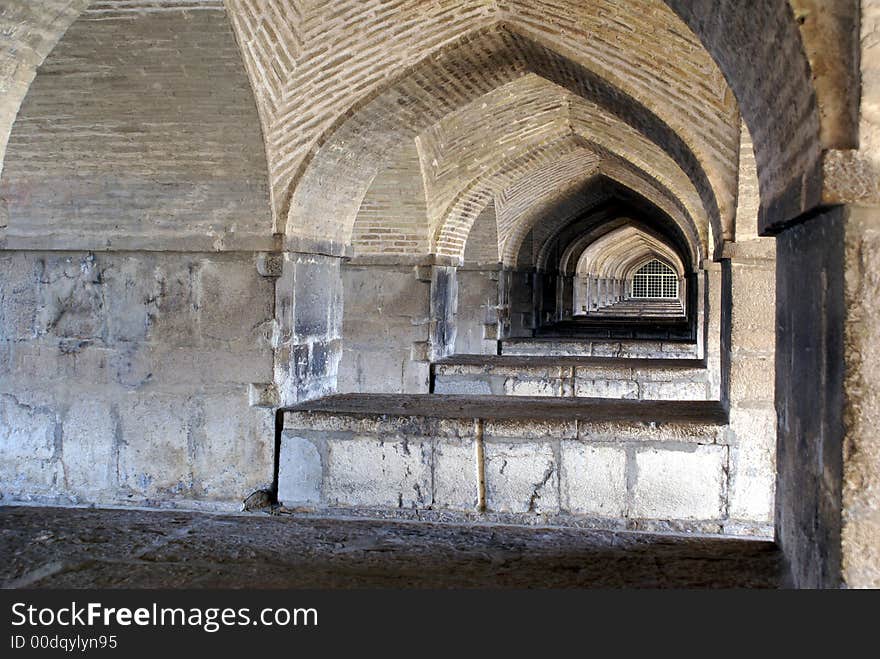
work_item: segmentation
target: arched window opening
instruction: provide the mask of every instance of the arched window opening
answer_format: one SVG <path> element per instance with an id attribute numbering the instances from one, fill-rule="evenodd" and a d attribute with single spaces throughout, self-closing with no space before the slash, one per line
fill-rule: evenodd
<path id="1" fill-rule="evenodd" d="M 678 276 L 672 268 L 655 258 L 637 270 L 633 276 L 632 285 L 632 298 L 650 298 L 669 299 L 678 298 Z"/>

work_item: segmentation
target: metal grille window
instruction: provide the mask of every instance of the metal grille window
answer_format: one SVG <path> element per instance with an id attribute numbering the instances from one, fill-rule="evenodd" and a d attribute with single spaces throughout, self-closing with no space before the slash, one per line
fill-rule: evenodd
<path id="1" fill-rule="evenodd" d="M 633 277 L 632 286 L 632 298 L 678 298 L 678 278 L 673 269 L 656 259 L 649 262 L 637 270 Z"/>

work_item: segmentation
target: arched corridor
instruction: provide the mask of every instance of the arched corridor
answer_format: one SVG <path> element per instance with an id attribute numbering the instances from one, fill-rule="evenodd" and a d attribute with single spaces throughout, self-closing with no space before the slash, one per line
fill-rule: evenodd
<path id="1" fill-rule="evenodd" d="M 700 534 L 776 543 L 784 559 L 785 584 L 800 587 L 880 587 L 880 449 L 870 424 L 880 407 L 871 359 L 878 344 L 874 302 L 880 265 L 873 260 L 880 209 L 878 0 L 780 0 L 693 2 L 674 0 L 397 0 L 45 0 L 4 0 L 0 10 L 0 244 L 0 502 L 14 504 L 177 507 L 226 512 L 241 505 L 308 517 L 503 524 L 666 534 Z"/>

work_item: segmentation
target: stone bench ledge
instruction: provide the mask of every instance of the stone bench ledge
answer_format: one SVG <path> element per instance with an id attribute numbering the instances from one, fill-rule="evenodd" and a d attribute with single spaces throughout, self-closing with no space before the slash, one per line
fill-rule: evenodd
<path id="1" fill-rule="evenodd" d="M 286 417 L 291 413 L 327 413 L 335 415 L 419 417 L 457 419 L 571 421 L 575 420 L 598 423 L 642 424 L 646 423 L 671 424 L 725 425 L 729 416 L 719 401 L 660 401 L 570 398 L 485 396 L 476 398 L 472 396 L 417 394 L 344 394 L 325 397 L 282 409 Z"/>
<path id="2" fill-rule="evenodd" d="M 524 369 L 566 367 L 584 367 L 682 369 L 694 369 L 705 368 L 706 364 L 704 360 L 689 358 L 676 359 L 672 358 L 609 357 L 595 356 L 551 356 L 529 355 L 489 355 L 468 354 L 464 355 L 455 355 L 435 361 L 435 367 L 445 367 L 468 366 L 494 368 L 520 368 Z"/>

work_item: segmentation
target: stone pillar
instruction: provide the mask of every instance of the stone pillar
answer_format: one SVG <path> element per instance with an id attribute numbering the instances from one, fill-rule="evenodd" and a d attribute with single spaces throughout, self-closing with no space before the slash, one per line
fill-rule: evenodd
<path id="1" fill-rule="evenodd" d="M 772 238 L 757 238 L 752 240 L 725 245 L 725 255 L 728 259 L 724 266 L 729 272 L 730 316 L 723 321 L 722 342 L 729 336 L 729 355 L 725 355 L 730 416 L 730 443 L 729 506 L 728 515 L 732 525 L 740 524 L 768 534 L 772 528 L 774 512 L 776 434 L 776 413 L 774 405 L 775 323 L 775 245 Z"/>
<path id="2" fill-rule="evenodd" d="M 880 369 L 877 364 L 880 353 L 880 206 L 853 206 L 848 207 L 849 214 L 845 238 L 845 282 L 844 355 L 845 360 L 843 421 L 845 429 L 843 456 L 841 567 L 843 584 L 849 587 L 880 588 L 880 434 Z"/>
<path id="3" fill-rule="evenodd" d="M 726 388 L 722 391 L 721 382 L 722 378 L 721 367 L 721 340 L 722 276 L 721 263 L 706 260 L 703 264 L 704 282 L 704 325 L 697 330 L 703 332 L 704 355 L 706 359 L 712 397 L 718 399 L 728 394 Z"/>
<path id="4" fill-rule="evenodd" d="M 430 360 L 436 360 L 454 353 L 456 330 L 456 318 L 458 303 L 458 293 L 457 270 L 454 266 L 433 266 L 430 295 Z"/>
<path id="5" fill-rule="evenodd" d="M 561 274 L 559 275 L 562 290 L 561 294 L 560 307 L 562 311 L 559 320 L 570 319 L 579 311 L 575 301 L 575 277 L 567 275 Z"/>
<path id="6" fill-rule="evenodd" d="M 497 328 L 499 320 L 499 273 L 498 268 L 464 266 L 458 268 L 458 310 L 456 320 L 456 332 L 455 353 L 460 354 L 497 354 Z"/>
<path id="7" fill-rule="evenodd" d="M 777 521 L 777 535 L 790 567 L 793 585 L 804 587 L 880 587 L 880 440 L 877 433 L 880 411 L 880 371 L 875 364 L 880 348 L 880 207 L 852 205 L 837 207 L 782 232 L 777 238 L 778 296 L 777 410 L 779 415 Z"/>
<path id="8" fill-rule="evenodd" d="M 275 295 L 275 328 L 273 335 L 275 383 L 280 404 L 284 406 L 328 394 L 335 390 L 337 383 L 337 372 L 342 350 L 343 297 L 341 275 L 341 258 L 322 255 L 288 252 L 283 255 L 282 271 L 276 282 Z"/>
<path id="9" fill-rule="evenodd" d="M 342 268 L 342 283 L 344 291 L 343 352 L 339 367 L 337 391 L 341 393 L 424 393 L 428 391 L 430 355 L 430 313 L 429 304 L 432 266 L 425 263 L 397 264 L 384 257 L 359 257 L 344 264 Z M 481 323 L 481 318 L 475 316 L 473 323 Z M 478 325 L 476 332 L 483 331 Z"/>
<path id="10" fill-rule="evenodd" d="M 591 278 L 588 276 L 581 279 L 581 289 L 583 293 L 583 300 L 582 298 L 583 305 L 581 311 L 582 313 L 589 314 L 592 310 L 592 299 Z"/>
<path id="11" fill-rule="evenodd" d="M 776 537 L 785 555 L 793 587 L 838 587 L 841 583 L 841 531 L 844 385 L 843 374 L 846 313 L 844 296 L 846 211 L 840 207 L 829 212 L 788 228 L 777 236 L 777 316 L 776 403 L 778 418 L 776 516 Z"/>

